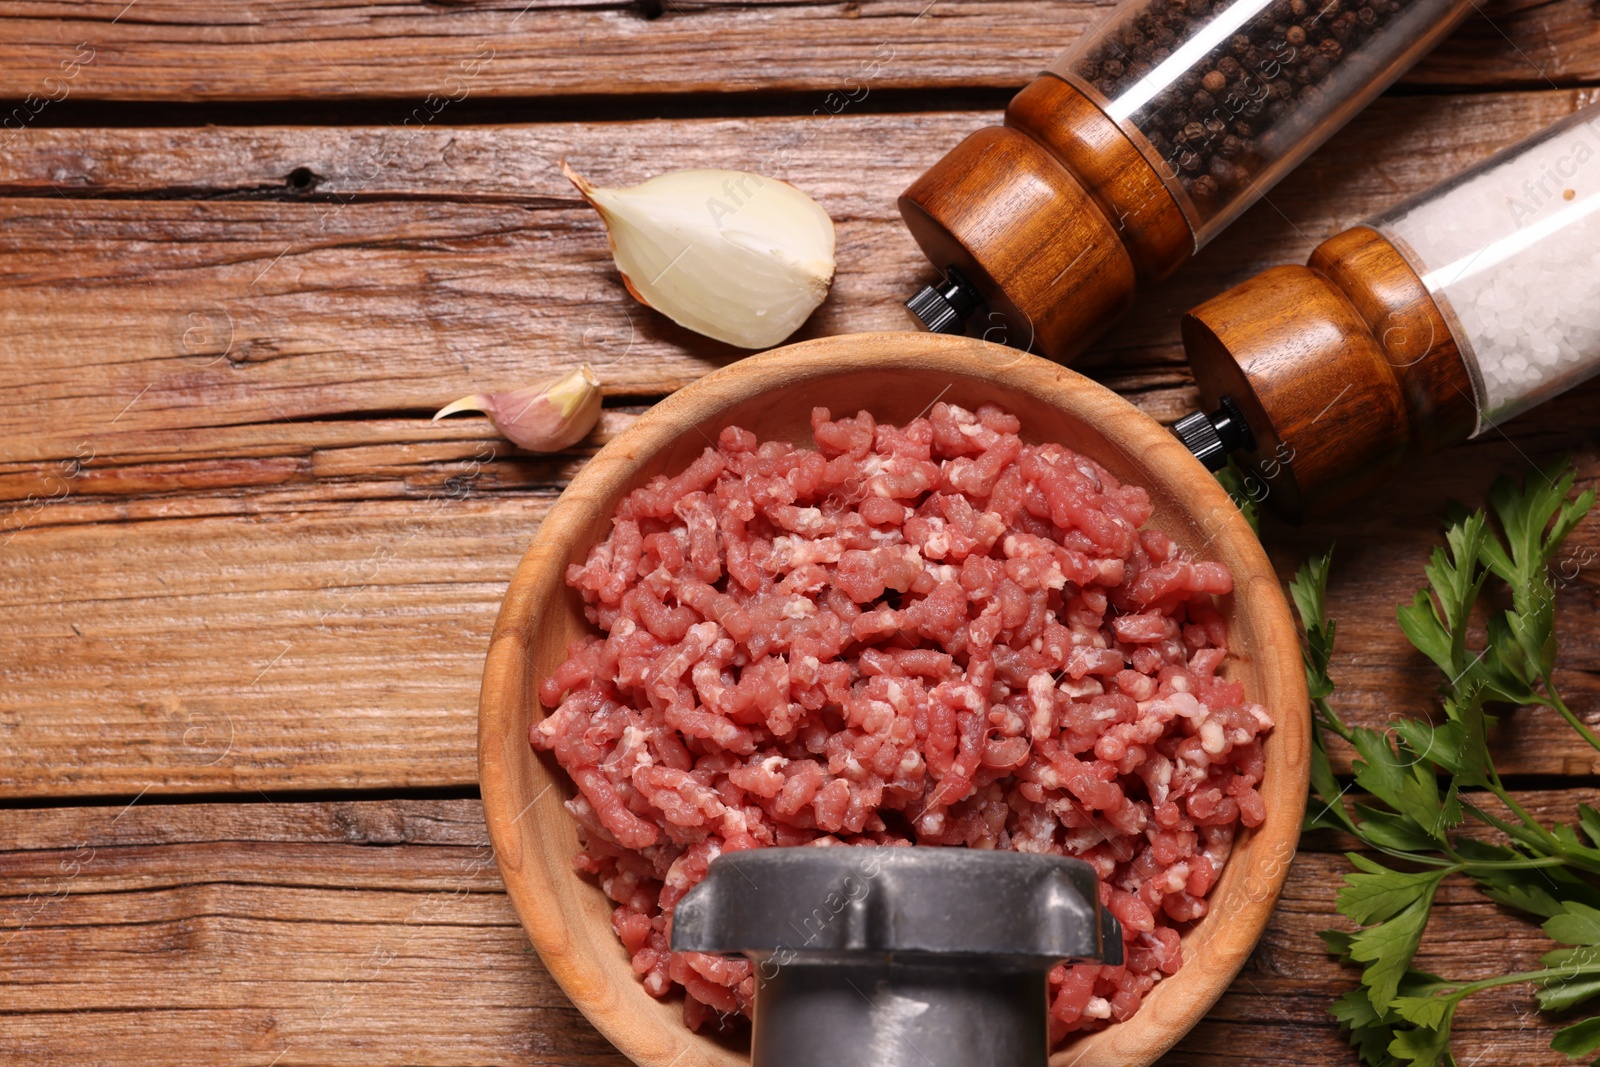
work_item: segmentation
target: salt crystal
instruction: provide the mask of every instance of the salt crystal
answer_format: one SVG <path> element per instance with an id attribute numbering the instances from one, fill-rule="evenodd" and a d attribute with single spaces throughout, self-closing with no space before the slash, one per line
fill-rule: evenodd
<path id="1" fill-rule="evenodd" d="M 1369 222 L 1402 251 L 1453 323 L 1452 332 L 1479 381 L 1480 432 L 1600 372 L 1600 137 L 1600 111 L 1592 108 Z"/>

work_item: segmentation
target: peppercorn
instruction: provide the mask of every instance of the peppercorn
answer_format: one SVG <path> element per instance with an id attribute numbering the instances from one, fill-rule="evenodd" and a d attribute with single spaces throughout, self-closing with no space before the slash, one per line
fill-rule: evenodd
<path id="1" fill-rule="evenodd" d="M 1191 192 L 1204 217 L 1223 207 L 1250 176 L 1271 161 L 1258 157 L 1258 139 L 1299 112 L 1322 106 L 1327 93 L 1317 88 L 1337 73 L 1338 65 L 1402 8 L 1402 0 L 1266 0 L 1265 6 L 1192 63 L 1129 118 L 1177 173 L 1177 186 Z M 1127 0 L 1135 8 L 1073 69 L 1077 76 L 1109 99 L 1116 99 L 1195 38 L 1195 32 L 1207 24 L 1219 0 Z"/>

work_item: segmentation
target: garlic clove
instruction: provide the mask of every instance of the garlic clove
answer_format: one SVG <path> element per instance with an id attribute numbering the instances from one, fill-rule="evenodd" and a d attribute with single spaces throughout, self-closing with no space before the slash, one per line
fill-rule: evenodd
<path id="1" fill-rule="evenodd" d="M 501 434 L 520 447 L 534 452 L 556 452 L 573 445 L 588 435 L 597 423 L 601 409 L 600 381 L 588 362 L 569 372 L 546 382 L 515 390 L 465 396 L 445 406 L 433 417 L 433 421 L 461 411 L 479 411 L 485 413 Z"/>
<path id="2" fill-rule="evenodd" d="M 597 188 L 562 161 L 561 170 L 606 222 L 612 253 L 627 289 L 641 302 L 689 329 L 742 348 L 767 348 L 792 335 L 826 297 L 834 275 L 835 232 L 832 220 L 814 200 L 790 184 L 744 171 L 697 169 L 669 172 L 631 188 Z"/>

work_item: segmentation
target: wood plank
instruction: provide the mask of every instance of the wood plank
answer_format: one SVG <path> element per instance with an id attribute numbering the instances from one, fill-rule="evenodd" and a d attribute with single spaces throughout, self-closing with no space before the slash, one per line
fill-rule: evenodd
<path id="1" fill-rule="evenodd" d="M 735 166 L 799 141 L 792 121 L 565 127 L 503 127 L 421 136 L 364 188 L 360 161 L 389 143 L 383 130 L 182 131 L 187 152 L 170 152 L 171 131 L 30 131 L 27 150 L 0 161 L 11 226 L 0 232 L 7 301 L 0 305 L 0 373 L 14 400 L 1 409 L 0 603 L 11 609 L 0 633 L 0 796 L 61 796 L 173 791 L 470 785 L 478 672 L 500 593 L 549 502 L 598 441 L 625 426 L 645 398 L 690 380 L 734 354 L 681 333 L 631 302 L 610 277 L 597 222 L 569 203 L 545 163 L 562 153 L 590 159 L 600 181 L 633 180 L 645 148 L 673 145 Z M 1320 238 L 1576 105 L 1579 93 L 1388 102 L 1373 109 L 1170 284 L 1147 295 L 1125 325 L 1081 365 L 1166 421 L 1185 411 L 1193 396 L 1175 344 L 1177 311 L 1265 264 L 1298 259 Z M 1362 723 L 1430 706 L 1434 677 L 1393 626 L 1392 604 L 1410 597 L 1445 498 L 1479 499 L 1493 474 L 1573 449 L 1586 482 L 1600 477 L 1594 383 L 1511 425 L 1509 433 L 1410 466 L 1400 480 L 1310 531 L 1267 530 L 1284 575 L 1331 537 L 1341 545 L 1332 606 L 1341 619 L 1340 702 Z M 818 193 L 841 223 L 841 283 L 809 334 L 898 325 L 901 286 L 923 269 L 883 197 L 854 192 L 856 182 L 893 191 L 921 164 L 908 156 L 979 123 L 982 115 L 852 116 L 782 172 Z M 606 370 L 614 394 L 597 440 L 558 458 L 512 454 L 479 419 L 431 427 L 424 415 L 457 394 L 542 376 L 574 356 L 625 347 Z M 1586 717 L 1599 716 L 1600 638 L 1591 627 L 1600 572 L 1587 561 L 1563 595 L 1564 689 Z M 1594 773 L 1595 758 L 1552 716 L 1527 713 L 1511 724 L 1503 758 L 1508 772 Z M 351 204 L 183 199 L 244 194 L 305 164 Z M 233 319 L 237 360 L 180 348 L 194 307 Z M 308 246 L 291 274 L 280 261 L 252 295 L 249 282 L 278 253 L 262 231 Z M 1575 534 L 1574 559 L 1600 556 L 1600 519 Z M 335 235 L 313 251 L 304 231 L 330 209 Z M 442 201 L 426 199 L 446 172 L 460 176 Z"/>
<path id="2" fill-rule="evenodd" d="M 0 857 L 0 939 L 9 942 L 0 957 L 0 1052 L 8 1061 L 44 1064 L 186 1062 L 252 1065 L 361 1061 L 376 1064 L 625 1064 L 584 1021 L 538 964 L 500 888 L 476 801 L 321 805 L 215 805 L 74 811 L 4 812 L 7 852 Z"/>
<path id="3" fill-rule="evenodd" d="M 319 1063 L 620 1065 L 624 1063 L 567 1002 L 532 954 L 501 889 L 475 800 L 162 805 L 0 810 L 0 1050 L 11 1060 L 42 1064 L 184 1062 L 250 1065 Z M 1303 847 L 1266 938 L 1228 994 L 1165 1064 L 1250 1066 L 1353 1063 L 1325 1009 L 1355 978 L 1325 956 L 1316 931 L 1346 923 L 1332 912 L 1332 887 L 1346 869 L 1341 842 L 1320 834 Z M 1512 922 L 1468 887 L 1450 882 L 1442 890 L 1419 963 L 1454 978 L 1481 977 L 1531 967 L 1550 945 L 1533 925 Z M 1531 1012 L 1531 991 L 1512 987 L 1474 998 L 1457 1022 L 1455 1048 L 1461 1062 L 1555 1065 L 1566 1062 L 1546 1048 L 1553 1025 Z M 1537 811 L 1569 813 L 1594 791 L 1522 795 Z"/>
<path id="4" fill-rule="evenodd" d="M 476 695 L 483 652 L 504 585 L 552 495 L 510 492 L 495 498 L 466 498 L 447 490 L 397 499 L 294 499 L 286 508 L 270 492 L 232 492 L 210 516 L 185 516 L 182 504 L 140 500 L 115 521 L 21 531 L 7 549 L 3 585 L 5 699 L 0 711 L 0 796 L 134 794 L 147 787 L 169 790 L 397 787 L 473 783 Z"/>
<path id="5" fill-rule="evenodd" d="M 501 592 L 562 478 L 555 464 L 508 459 L 483 466 L 464 456 L 397 478 L 64 501 L 51 505 L 46 524 L 15 531 L 0 570 L 0 672 L 6 696 L 0 707 L 0 796 L 132 795 L 138 792 L 458 785 L 476 781 L 473 744 L 479 671 Z M 1404 641 L 1392 612 L 1418 586 L 1443 495 L 1480 498 L 1493 471 L 1521 469 L 1527 440 L 1494 442 L 1417 466 L 1417 481 L 1399 481 L 1315 532 L 1267 528 L 1283 576 L 1332 538 L 1339 546 L 1329 605 L 1341 622 L 1337 702 L 1351 719 L 1371 726 L 1433 708 L 1437 673 Z M 1591 724 L 1600 712 L 1600 635 L 1591 624 L 1600 604 L 1600 515 L 1574 533 L 1559 603 L 1562 692 Z M 1506 773 L 1600 774 L 1597 758 L 1555 715 L 1531 709 L 1510 718 L 1496 743 Z M 1543 442 L 1541 458 L 1582 439 L 1581 466 L 1589 483 L 1600 475 L 1600 442 L 1575 430 L 1597 392 L 1560 402 L 1572 440 Z"/>
<path id="6" fill-rule="evenodd" d="M 194 0 L 8 0 L 0 6 L 0 47 L 9 57 L 0 92 L 16 102 L 33 93 L 44 121 L 55 121 L 65 108 L 60 100 L 293 101 L 304 107 L 340 100 L 384 100 L 394 123 L 448 121 L 464 100 L 671 93 L 780 92 L 816 94 L 804 109 L 859 107 L 862 89 L 1017 88 L 1081 35 L 1106 6 L 1093 0 L 853 0 L 847 3 L 722 0 L 499 0 L 407 6 L 350 4 L 339 0 L 287 0 L 241 7 Z M 1500 86 L 1572 84 L 1600 77 L 1600 31 L 1585 0 L 1497 0 L 1477 10 L 1456 34 L 1406 79 L 1411 85 Z"/>
<path id="7" fill-rule="evenodd" d="M 763 169 L 811 191 L 839 223 L 839 271 L 833 294 L 799 336 L 904 328 L 900 300 L 931 272 L 900 224 L 893 197 L 957 138 L 994 117 L 991 113 L 842 116 L 821 127 L 796 119 L 492 127 L 410 132 L 366 129 L 27 131 L 0 167 L 0 280 L 9 296 L 0 313 L 0 373 L 20 390 L 0 415 L 0 462 L 60 464 L 92 447 L 101 464 L 132 456 L 190 461 L 216 447 L 232 457 L 242 437 L 296 442 L 277 422 L 369 418 L 382 433 L 463 393 L 535 380 L 584 356 L 599 365 L 613 397 L 658 397 L 741 353 L 689 333 L 633 302 L 618 284 L 598 221 L 554 170 L 555 160 L 570 157 L 601 183 L 629 184 L 661 169 L 698 164 Z M 1321 239 L 1579 106 L 1584 93 L 1563 91 L 1384 102 L 1372 108 L 1169 283 L 1151 291 L 1082 366 L 1115 385 L 1143 393 L 1158 416 L 1177 417 L 1186 398 L 1176 336 L 1177 313 L 1269 264 L 1299 260 Z M 319 201 L 254 199 L 301 167 L 316 174 Z"/>

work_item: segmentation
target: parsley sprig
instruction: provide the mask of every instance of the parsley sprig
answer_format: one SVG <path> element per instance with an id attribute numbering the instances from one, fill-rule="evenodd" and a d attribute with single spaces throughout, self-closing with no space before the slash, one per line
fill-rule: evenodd
<path id="1" fill-rule="evenodd" d="M 1305 660 L 1313 707 L 1312 797 L 1305 828 L 1338 830 L 1354 837 L 1385 862 L 1354 853 L 1335 905 L 1358 929 L 1323 933 L 1330 954 L 1361 968 L 1361 983 L 1331 1007 L 1363 1062 L 1373 1067 L 1454 1065 L 1449 1037 L 1455 1012 L 1465 998 L 1493 987 L 1532 983 L 1544 1011 L 1563 1011 L 1600 996 L 1600 811 L 1580 804 L 1575 825 L 1541 822 L 1504 787 L 1487 740 L 1497 706 L 1538 706 L 1557 712 L 1597 752 L 1600 739 L 1563 701 L 1552 679 L 1557 652 L 1551 567 L 1565 540 L 1596 502 L 1592 488 L 1569 500 L 1575 473 L 1565 464 L 1529 476 L 1522 485 L 1502 477 L 1488 495 L 1493 515 L 1452 508 L 1443 545 L 1424 568 L 1428 584 L 1398 610 L 1400 627 L 1443 674 L 1441 715 L 1400 718 L 1386 731 L 1347 724 L 1328 701 L 1335 688 L 1328 672 L 1337 627 L 1324 608 L 1331 552 L 1306 563 L 1290 586 L 1305 633 Z M 1546 954 L 1538 970 L 1471 981 L 1453 981 L 1412 967 L 1440 884 L 1452 874 L 1468 877 L 1489 899 L 1540 922 L 1547 936 L 1566 947 Z M 1600 1052 L 1600 1015 L 1557 1030 L 1550 1046 L 1572 1058 L 1591 1058 Z M 1329 734 L 1354 747 L 1353 782 L 1342 787 L 1324 747 Z M 1510 590 L 1510 608 L 1489 605 L 1484 588 L 1493 581 Z M 1488 618 L 1480 648 L 1473 648 L 1468 626 L 1476 608 Z"/>

